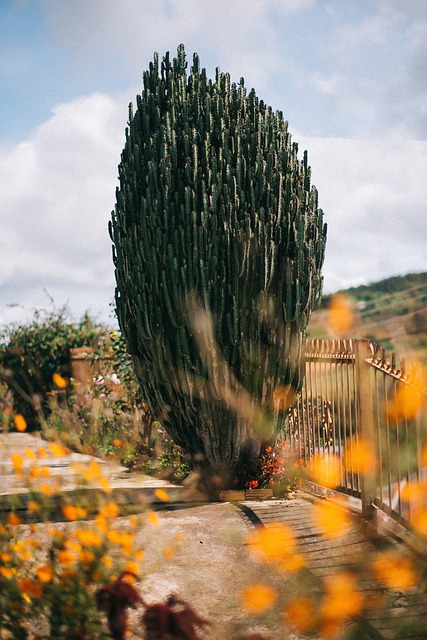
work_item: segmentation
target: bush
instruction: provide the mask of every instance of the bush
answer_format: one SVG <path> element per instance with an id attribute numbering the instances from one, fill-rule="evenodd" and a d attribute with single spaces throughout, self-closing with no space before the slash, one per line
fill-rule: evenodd
<path id="1" fill-rule="evenodd" d="M 61 384 L 61 379 L 70 377 L 69 349 L 74 347 L 95 346 L 104 340 L 106 333 L 106 327 L 97 323 L 87 314 L 78 322 L 72 321 L 67 306 L 58 308 L 35 310 L 33 320 L 26 324 L 12 324 L 4 327 L 0 333 L 0 374 L 13 396 L 14 411 L 24 416 L 30 429 L 38 428 L 43 417 L 49 413 L 49 393 L 57 388 L 54 381 L 54 375 L 59 376 L 55 380 Z"/>

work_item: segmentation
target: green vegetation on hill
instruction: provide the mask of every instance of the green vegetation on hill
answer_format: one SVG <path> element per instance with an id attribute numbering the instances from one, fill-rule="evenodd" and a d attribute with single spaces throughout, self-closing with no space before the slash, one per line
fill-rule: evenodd
<path id="1" fill-rule="evenodd" d="M 367 337 L 389 350 L 394 350 L 399 355 L 427 363 L 427 272 L 392 277 L 373 283 L 343 290 L 323 297 L 319 310 L 314 313 L 309 328 L 310 337 L 324 337 L 328 335 L 328 311 L 332 298 L 338 294 L 345 297 L 354 314 L 352 337 Z"/>

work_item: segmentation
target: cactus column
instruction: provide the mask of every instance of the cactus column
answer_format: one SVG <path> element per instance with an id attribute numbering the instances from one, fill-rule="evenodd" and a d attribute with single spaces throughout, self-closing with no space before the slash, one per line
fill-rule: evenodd
<path id="1" fill-rule="evenodd" d="M 117 285 L 116 304 L 119 323 L 134 361 L 144 397 L 171 436 L 190 455 L 220 468 L 225 477 L 243 476 L 256 457 L 263 440 L 271 439 L 280 427 L 283 416 L 273 409 L 271 400 L 276 388 L 300 388 L 302 346 L 308 320 L 320 297 L 326 230 L 315 187 L 311 187 L 306 153 L 300 162 L 283 117 L 260 101 L 252 89 L 248 94 L 242 81 L 231 85 L 229 75 L 217 71 L 215 81 L 209 80 L 195 53 L 189 73 L 182 44 L 174 60 L 167 53 L 160 64 L 157 54 L 143 78 L 143 92 L 137 99 L 137 112 L 130 107 L 126 140 L 119 167 L 120 186 L 116 192 L 116 205 L 110 225 Z M 267 415 L 268 430 L 260 431 L 258 427 Z"/>

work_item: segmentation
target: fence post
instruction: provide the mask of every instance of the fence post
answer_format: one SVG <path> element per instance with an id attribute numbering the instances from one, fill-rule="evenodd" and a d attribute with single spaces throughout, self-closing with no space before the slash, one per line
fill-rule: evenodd
<path id="1" fill-rule="evenodd" d="M 356 367 L 356 412 L 360 438 L 373 455 L 373 462 L 369 469 L 364 469 L 360 476 L 361 495 L 362 507 L 362 515 L 367 518 L 372 518 L 374 514 L 374 508 L 373 504 L 376 496 L 376 452 L 374 418 L 370 365 L 366 360 L 369 356 L 369 349 L 370 341 L 367 339 L 357 339 L 355 343 Z"/>

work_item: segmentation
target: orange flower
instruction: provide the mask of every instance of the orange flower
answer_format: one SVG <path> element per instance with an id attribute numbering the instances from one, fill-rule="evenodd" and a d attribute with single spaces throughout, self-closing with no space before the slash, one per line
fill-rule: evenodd
<path id="1" fill-rule="evenodd" d="M 285 524 L 279 524 L 271 527 L 258 527 L 247 536 L 247 543 L 249 548 L 260 561 L 270 564 L 284 571 L 296 571 L 300 569 L 304 566 L 304 559 L 297 551 L 297 543 L 293 532 L 291 528 Z"/>
<path id="2" fill-rule="evenodd" d="M 29 561 L 32 557 L 32 556 L 31 552 L 28 547 L 29 546 L 27 542 L 24 543 L 21 539 L 14 544 L 12 548 L 15 553 L 16 553 L 20 560 L 25 561 Z"/>
<path id="3" fill-rule="evenodd" d="M 156 513 L 152 511 L 148 511 L 146 515 L 149 522 L 152 526 L 156 526 L 156 527 L 161 525 L 160 519 Z"/>
<path id="4" fill-rule="evenodd" d="M 48 445 L 49 449 L 51 453 L 54 457 L 64 457 L 68 452 L 68 450 L 62 445 L 54 442 L 50 442 Z"/>
<path id="5" fill-rule="evenodd" d="M 68 521 L 75 521 L 87 517 L 87 511 L 83 508 L 78 506 L 70 505 L 63 505 L 61 509 L 64 516 Z"/>
<path id="6" fill-rule="evenodd" d="M 120 512 L 119 507 L 114 503 L 109 503 L 102 506 L 99 511 L 99 515 L 103 516 L 107 518 L 117 518 Z"/>
<path id="7" fill-rule="evenodd" d="M 94 561 L 95 556 L 93 552 L 85 550 L 84 550 L 79 554 L 79 558 L 80 562 L 84 565 L 88 565 Z"/>
<path id="8" fill-rule="evenodd" d="M 17 414 L 14 418 L 14 424 L 16 429 L 20 432 L 24 432 L 27 428 L 27 424 L 25 418 L 21 414 Z"/>
<path id="9" fill-rule="evenodd" d="M 290 601 L 285 611 L 285 616 L 293 625 L 297 630 L 303 633 L 313 630 L 317 624 L 317 616 L 316 614 L 317 606 L 314 600 L 310 598 L 299 598 Z"/>
<path id="10" fill-rule="evenodd" d="M 25 578 L 23 578 L 18 581 L 18 587 L 22 594 L 30 595 L 36 597 L 41 597 L 43 594 L 43 590 L 41 586 L 33 580 Z"/>
<path id="11" fill-rule="evenodd" d="M 0 575 L 6 579 L 9 579 L 13 577 L 13 570 L 8 567 L 1 566 L 0 569 Z"/>
<path id="12" fill-rule="evenodd" d="M 255 583 L 246 587 L 241 594 L 241 599 L 243 607 L 251 614 L 260 614 L 271 608 L 275 605 L 278 596 L 276 590 L 269 585 L 262 583 Z"/>
<path id="13" fill-rule="evenodd" d="M 138 576 L 139 572 L 139 565 L 134 561 L 131 561 L 127 562 L 124 568 L 124 571 L 126 571 L 137 576 Z"/>
<path id="14" fill-rule="evenodd" d="M 103 477 L 99 478 L 99 483 L 100 485 L 102 490 L 106 493 L 111 493 L 112 491 L 112 489 L 109 482 L 107 478 Z"/>
<path id="15" fill-rule="evenodd" d="M 338 294 L 333 295 L 330 300 L 329 307 L 329 326 L 333 334 L 340 336 L 347 334 L 353 325 L 354 317 L 354 311 L 353 306 L 349 298 L 344 294 Z"/>
<path id="16" fill-rule="evenodd" d="M 42 565 L 36 569 L 36 574 L 39 581 L 39 582 L 44 583 L 48 583 L 52 581 L 53 577 L 53 571 L 51 566 L 46 564 Z"/>
<path id="17" fill-rule="evenodd" d="M 326 591 L 324 600 L 320 609 L 320 613 L 324 620 L 341 620 L 359 614 L 363 605 L 363 598 L 358 589 L 358 585 L 356 577 L 350 573 L 346 572 L 342 572 L 338 574 L 324 577 L 324 583 Z"/>
<path id="18" fill-rule="evenodd" d="M 165 502 L 169 501 L 169 497 L 167 493 L 164 489 L 159 488 L 154 491 L 155 496 L 160 500 L 164 502 Z"/>
<path id="19" fill-rule="evenodd" d="M 351 517 L 345 509 L 339 505 L 332 502 L 322 502 L 317 505 L 314 518 L 323 535 L 327 538 L 332 539 L 337 538 L 349 532 L 351 525 Z"/>
<path id="20" fill-rule="evenodd" d="M 412 587 L 417 581 L 417 573 L 413 564 L 410 558 L 399 555 L 392 550 L 380 554 L 373 562 L 372 566 L 374 573 L 378 580 L 382 581 L 387 587 L 392 589 Z"/>
<path id="21" fill-rule="evenodd" d="M 23 457 L 19 454 L 12 454 L 10 458 L 14 469 L 15 473 L 19 474 L 22 470 L 24 462 Z"/>
<path id="22" fill-rule="evenodd" d="M 102 556 L 100 562 L 108 569 L 112 568 L 113 564 L 113 562 L 111 558 L 107 556 Z"/>
<path id="23" fill-rule="evenodd" d="M 58 373 L 54 373 L 52 377 L 54 385 L 59 389 L 65 389 L 68 383 L 66 379 Z"/>
<path id="24" fill-rule="evenodd" d="M 92 481 L 97 480 L 102 476 L 102 472 L 101 467 L 99 463 L 95 461 L 91 461 L 87 467 L 81 471 L 84 479 L 88 481 Z"/>
<path id="25" fill-rule="evenodd" d="M 66 566 L 70 565 L 70 564 L 74 563 L 75 559 L 75 556 L 73 552 L 67 549 L 63 549 L 58 552 L 58 561 L 62 564 Z"/>
<path id="26" fill-rule="evenodd" d="M 82 530 L 84 529 L 75 531 L 76 537 L 83 546 L 90 547 L 98 547 L 102 545 L 103 539 L 101 535 L 95 531 L 89 530 Z"/>
<path id="27" fill-rule="evenodd" d="M 11 513 L 8 517 L 8 521 L 11 526 L 17 526 L 21 524 L 22 522 L 21 518 L 16 514 L 15 513 Z"/>

